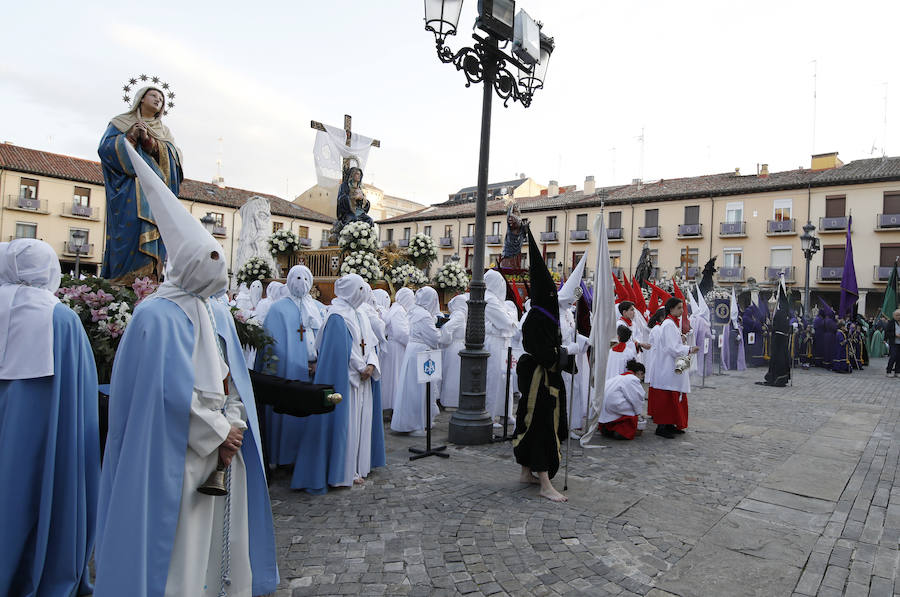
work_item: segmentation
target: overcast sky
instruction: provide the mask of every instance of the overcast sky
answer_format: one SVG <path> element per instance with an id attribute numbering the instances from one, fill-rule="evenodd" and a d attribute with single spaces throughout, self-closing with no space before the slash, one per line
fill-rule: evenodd
<path id="1" fill-rule="evenodd" d="M 121 85 L 140 73 L 160 75 L 176 91 L 175 107 L 166 119 L 184 153 L 186 177 L 209 181 L 215 175 L 221 137 L 224 175 L 227 185 L 293 197 L 315 183 L 312 119 L 341 126 L 345 112 L 353 116 L 353 129 L 383 142 L 371 155 L 364 179 L 390 194 L 425 203 L 441 201 L 458 188 L 476 183 L 481 105 L 481 88 L 464 88 L 465 76 L 436 59 L 432 34 L 424 30 L 421 0 L 181 1 L 147 2 L 139 11 L 122 2 L 15 2 L 4 5 L 3 53 L 0 57 L 0 141 L 92 159 L 108 120 L 124 110 Z M 693 2 L 562 0 L 521 0 L 516 4 L 541 22 L 556 42 L 546 84 L 529 109 L 494 101 L 490 180 L 512 179 L 522 172 L 544 184 L 550 179 L 580 187 L 588 174 L 601 185 L 730 171 L 755 174 L 758 163 L 768 163 L 772 171 L 808 167 L 810 152 L 839 151 L 844 162 L 889 153 L 900 144 L 900 79 L 897 68 L 898 2 Z M 470 43 L 477 1 L 466 0 L 452 49 Z M 813 146 L 813 72 L 817 68 L 818 94 L 815 142 Z M 643 128 L 645 141 L 642 161 L 639 137 Z M 888 99 L 885 135 L 885 83 Z"/>

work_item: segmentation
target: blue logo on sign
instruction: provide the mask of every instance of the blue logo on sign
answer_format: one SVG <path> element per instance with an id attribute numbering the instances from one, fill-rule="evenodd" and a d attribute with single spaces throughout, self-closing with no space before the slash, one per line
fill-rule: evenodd
<path id="1" fill-rule="evenodd" d="M 434 375 L 436 368 L 435 363 L 432 359 L 428 359 L 428 360 L 424 362 L 423 369 L 425 374 L 429 376 Z"/>

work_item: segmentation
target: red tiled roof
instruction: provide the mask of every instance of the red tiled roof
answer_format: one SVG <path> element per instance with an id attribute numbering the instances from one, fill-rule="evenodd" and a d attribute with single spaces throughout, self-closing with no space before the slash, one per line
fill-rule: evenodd
<path id="1" fill-rule="evenodd" d="M 40 175 L 98 185 L 104 185 L 101 165 L 99 162 L 21 147 L 4 142 L 0 147 L 0 168 L 30 174 Z M 335 218 L 295 204 L 273 195 L 230 187 L 220 188 L 214 184 L 185 178 L 178 193 L 181 199 L 238 209 L 251 197 L 260 196 L 270 200 L 271 212 L 276 215 L 331 224 Z"/>

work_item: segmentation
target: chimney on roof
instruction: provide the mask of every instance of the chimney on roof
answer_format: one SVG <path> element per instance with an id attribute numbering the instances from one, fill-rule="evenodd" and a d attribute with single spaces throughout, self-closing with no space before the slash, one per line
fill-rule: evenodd
<path id="1" fill-rule="evenodd" d="M 519 176 L 520 180 L 526 180 L 526 178 L 527 178 L 525 173 L 520 173 Z"/>
<path id="2" fill-rule="evenodd" d="M 559 186 L 558 181 L 554 180 L 550 180 L 548 185 L 547 196 L 550 197 L 559 196 Z"/>
<path id="3" fill-rule="evenodd" d="M 762 178 L 767 178 L 769 175 L 768 164 L 763 164 L 761 165 L 761 169 L 759 173 L 759 177 Z"/>
<path id="4" fill-rule="evenodd" d="M 839 168 L 843 166 L 843 162 L 838 158 L 838 152 L 829 152 L 831 153 L 815 154 L 811 156 L 811 169 L 814 171 L 818 171 Z"/>
<path id="5" fill-rule="evenodd" d="M 586 177 L 584 184 L 584 195 L 586 196 L 594 194 L 596 189 L 594 176 L 590 175 Z"/>
<path id="6" fill-rule="evenodd" d="M 740 169 L 741 168 L 737 167 L 735 169 L 735 176 L 740 176 Z"/>

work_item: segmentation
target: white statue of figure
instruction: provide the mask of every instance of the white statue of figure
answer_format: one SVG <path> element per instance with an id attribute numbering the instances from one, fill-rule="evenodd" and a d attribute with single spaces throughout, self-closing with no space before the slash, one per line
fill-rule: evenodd
<path id="1" fill-rule="evenodd" d="M 268 246 L 268 240 L 272 233 L 270 203 L 268 199 L 258 196 L 253 196 L 239 209 L 241 220 L 241 229 L 237 253 L 233 267 L 235 274 L 250 257 L 259 257 L 265 260 L 272 269 L 273 275 L 277 275 L 277 266 Z"/>

